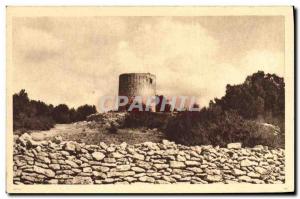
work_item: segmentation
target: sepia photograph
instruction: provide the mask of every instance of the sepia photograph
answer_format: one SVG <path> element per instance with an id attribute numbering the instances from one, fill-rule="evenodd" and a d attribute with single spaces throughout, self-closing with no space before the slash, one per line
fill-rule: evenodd
<path id="1" fill-rule="evenodd" d="M 7 64 L 6 68 L 7 106 L 7 193 L 197 193 L 241 193 L 294 192 L 294 42 L 293 7 L 109 7 L 21 7 L 7 6 Z"/>

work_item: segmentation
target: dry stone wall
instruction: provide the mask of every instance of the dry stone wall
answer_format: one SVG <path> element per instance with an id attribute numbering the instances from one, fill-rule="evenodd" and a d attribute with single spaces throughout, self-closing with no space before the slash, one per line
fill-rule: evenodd
<path id="1" fill-rule="evenodd" d="M 52 141 L 47 141 L 37 142 L 31 139 L 30 135 L 25 134 L 15 139 L 13 159 L 14 159 L 14 177 L 13 179 L 15 184 L 110 184 L 153 183 L 157 184 L 176 183 L 190 183 L 194 184 L 221 183 L 248 183 L 263 184 L 284 183 L 285 179 L 284 170 L 284 160 L 285 158 L 283 149 L 269 149 L 263 146 L 257 146 L 253 148 L 241 148 L 241 143 L 233 143 L 224 148 L 208 146 L 184 146 L 165 140 L 161 143 L 156 143 L 146 142 L 141 144 L 131 145 L 124 143 L 117 145 L 107 145 L 101 141 L 98 145 L 87 145 L 70 141 L 64 141 L 59 137 Z"/>

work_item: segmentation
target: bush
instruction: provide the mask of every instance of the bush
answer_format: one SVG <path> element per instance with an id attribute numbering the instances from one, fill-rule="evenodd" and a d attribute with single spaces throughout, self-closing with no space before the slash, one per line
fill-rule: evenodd
<path id="1" fill-rule="evenodd" d="M 42 116 L 38 117 L 28 117 L 24 115 L 22 118 L 18 118 L 14 119 L 13 125 L 13 129 L 15 130 L 20 129 L 21 131 L 32 130 L 49 130 L 49 129 L 54 127 L 55 122 L 54 121 L 51 117 Z"/>
<path id="2" fill-rule="evenodd" d="M 81 121 L 86 119 L 88 115 L 96 113 L 96 106 L 84 105 L 79 107 L 75 110 L 74 108 L 69 109 L 67 105 L 63 104 L 59 104 L 58 106 L 53 107 L 53 105 L 48 105 L 43 102 L 29 99 L 28 95 L 23 88 L 20 92 L 13 95 L 13 130 L 17 130 L 19 129 L 23 131 L 28 130 L 48 130 L 53 127 L 57 123 L 69 123 L 77 121 Z"/>
<path id="3" fill-rule="evenodd" d="M 266 74 L 262 71 L 258 71 L 258 72 L 248 76 L 243 84 L 236 85 L 230 86 L 232 85 L 226 85 L 226 92 L 225 96 L 220 99 L 215 99 L 215 104 L 221 107 L 224 111 L 236 110 L 243 118 L 252 120 L 256 120 L 258 119 L 263 122 L 267 122 L 276 125 L 280 126 L 282 132 L 284 132 L 284 125 L 285 102 L 285 86 L 284 79 L 274 74 Z"/>
<path id="4" fill-rule="evenodd" d="M 108 132 L 112 134 L 116 134 L 118 131 L 117 124 L 116 126 L 114 122 L 113 121 L 110 125 L 109 129 L 108 127 Z"/>
<path id="5" fill-rule="evenodd" d="M 40 116 L 42 117 L 37 117 L 27 118 L 25 123 L 24 128 L 28 129 L 41 130 L 50 130 L 48 129 L 53 128 L 55 123 L 53 119 L 50 117 Z"/>
<path id="6" fill-rule="evenodd" d="M 204 109 L 200 112 L 183 112 L 178 114 L 178 116 L 170 120 L 165 131 L 168 138 L 178 143 L 188 145 L 218 145 L 223 147 L 232 142 L 241 142 L 245 146 L 254 147 L 252 146 L 260 144 L 274 147 L 283 147 L 282 136 L 273 134 L 273 131 L 267 131 L 260 123 L 243 119 L 237 112 L 233 111 L 223 112 L 219 110 Z"/>
<path id="7" fill-rule="evenodd" d="M 44 102 L 32 100 L 29 99 L 27 94 L 23 88 L 18 94 L 14 94 L 13 97 L 13 130 L 21 129 L 20 130 L 22 131 L 29 130 L 48 130 L 54 126 L 54 121 L 52 118 L 51 114 L 53 107 L 52 105 L 47 106 Z"/>
<path id="8" fill-rule="evenodd" d="M 96 108 L 93 104 L 93 106 L 85 104 L 86 105 L 80 106 L 79 106 L 75 112 L 75 119 L 74 117 L 73 121 L 79 121 L 86 120 L 87 116 L 97 113 Z"/>
<path id="9" fill-rule="evenodd" d="M 180 113 L 173 119 L 169 121 L 166 129 L 166 133 L 169 138 L 179 143 L 190 145 L 201 144 L 208 144 L 225 146 L 229 142 L 241 142 L 246 146 L 251 146 L 259 144 L 277 147 L 284 147 L 284 133 L 285 135 L 284 123 L 285 119 L 284 114 L 285 106 L 284 108 L 285 97 L 284 99 L 285 87 L 284 80 L 274 74 L 265 74 L 262 70 L 247 77 L 243 84 L 235 85 L 227 85 L 225 96 L 220 99 L 216 99 L 210 102 L 209 107 L 203 109 L 199 112 L 184 112 Z M 274 134 L 274 125 L 279 127 L 281 133 L 277 135 Z M 273 125 L 265 125 L 266 122 Z"/>
<path id="10" fill-rule="evenodd" d="M 129 112 L 129 113 L 126 117 L 124 123 L 124 127 L 133 128 L 139 127 L 154 128 L 164 129 L 165 128 L 168 121 L 171 116 L 171 113 L 160 113 L 145 111 L 141 111 L 143 112 Z"/>
<path id="11" fill-rule="evenodd" d="M 68 106 L 64 104 L 61 104 L 55 107 L 54 108 L 52 112 L 52 116 L 56 123 L 70 123 L 71 121 L 70 116 L 70 112 Z"/>

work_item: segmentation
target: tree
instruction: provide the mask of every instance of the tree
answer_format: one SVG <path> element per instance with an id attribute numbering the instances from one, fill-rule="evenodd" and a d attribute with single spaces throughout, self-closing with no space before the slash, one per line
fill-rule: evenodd
<path id="1" fill-rule="evenodd" d="M 51 104 L 47 105 L 47 104 L 39 100 L 38 101 L 34 100 L 30 100 L 26 91 L 23 88 L 20 92 L 13 95 L 13 126 L 14 130 L 20 129 L 41 130 L 47 130 L 53 127 L 55 123 L 70 123 L 76 121 L 80 121 L 85 120 L 88 115 L 96 113 L 96 107 L 91 105 L 84 105 L 77 108 L 77 111 L 73 108 L 69 109 L 68 105 L 62 104 L 55 107 Z"/>
<path id="2" fill-rule="evenodd" d="M 13 116 L 14 118 L 18 117 L 20 113 L 27 113 L 29 112 L 28 108 L 29 104 L 29 100 L 27 92 L 23 89 L 18 93 L 13 95 Z"/>
<path id="3" fill-rule="evenodd" d="M 40 101 L 30 100 L 27 93 L 23 88 L 20 92 L 13 95 L 13 129 L 15 130 L 19 129 L 23 130 L 27 129 L 38 130 L 47 130 L 53 127 L 54 123 L 54 122 L 51 116 L 51 111 L 53 107 L 49 106 L 44 103 Z"/>
<path id="4" fill-rule="evenodd" d="M 77 113 L 75 109 L 73 108 L 72 107 L 69 111 L 69 113 L 70 121 L 74 122 L 77 121 Z"/>
<path id="5" fill-rule="evenodd" d="M 97 112 L 96 108 L 93 104 L 93 106 L 85 104 L 85 105 L 78 107 L 76 111 L 76 116 L 74 121 L 81 121 L 86 119 L 86 117 Z"/>
<path id="6" fill-rule="evenodd" d="M 230 142 L 243 142 L 244 145 L 249 146 L 256 144 L 265 144 L 271 146 L 284 146 L 284 118 L 285 86 L 283 78 L 279 77 L 274 74 L 265 74 L 262 70 L 248 76 L 243 84 L 235 85 L 227 85 L 225 95 L 220 99 L 214 99 L 214 101 L 210 101 L 208 108 L 204 108 L 199 112 L 181 112 L 169 122 L 166 131 L 166 135 L 171 139 L 179 143 L 192 145 L 199 144 L 216 144 L 224 146 Z M 279 136 L 262 130 L 261 122 L 272 124 L 280 127 L 281 134 Z"/>
<path id="7" fill-rule="evenodd" d="M 69 109 L 67 105 L 63 104 L 59 104 L 58 106 L 54 107 L 53 111 L 52 112 L 52 116 L 55 121 L 55 122 L 60 123 L 69 123 L 71 121 L 70 118 Z"/>
<path id="8" fill-rule="evenodd" d="M 262 71 L 258 71 L 252 75 L 247 77 L 244 83 L 239 85 L 226 85 L 226 92 L 225 96 L 220 99 L 215 99 L 215 103 L 219 104 L 225 110 L 237 110 L 240 115 L 247 119 L 255 119 L 259 116 L 263 116 L 267 113 L 271 113 L 275 117 L 284 117 L 284 87 L 285 87 L 283 79 L 274 74 L 266 74 Z"/>

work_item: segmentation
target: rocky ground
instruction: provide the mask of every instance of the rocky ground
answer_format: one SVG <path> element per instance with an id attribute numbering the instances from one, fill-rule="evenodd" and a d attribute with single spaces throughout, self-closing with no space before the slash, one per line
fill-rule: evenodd
<path id="1" fill-rule="evenodd" d="M 130 144 L 135 144 L 145 142 L 145 140 L 153 142 L 160 142 L 166 137 L 159 129 L 137 128 L 121 128 L 117 130 L 117 133 L 113 133 L 109 132 L 106 126 L 100 125 L 94 121 L 83 121 L 79 122 L 70 124 L 56 124 L 54 128 L 44 131 L 33 131 L 29 132 L 33 139 L 41 141 L 46 140 L 53 140 L 57 136 L 61 136 L 64 140 L 73 141 L 80 143 L 93 144 L 97 144 L 102 141 L 108 144 L 114 143 L 115 144 L 120 144 L 123 142 Z M 15 135 L 18 133 L 14 133 Z"/>
<path id="2" fill-rule="evenodd" d="M 119 183 L 123 184 L 138 183 L 153 183 L 157 184 L 174 183 L 190 183 L 194 184 L 221 183 L 244 183 L 265 184 L 284 183 L 285 179 L 284 167 L 285 167 L 284 161 L 285 157 L 283 149 L 270 149 L 264 146 L 257 146 L 253 148 L 242 148 L 240 143 L 236 143 L 228 144 L 227 148 L 214 147 L 210 146 L 194 146 L 188 147 L 164 140 L 160 143 L 147 142 L 140 144 L 128 145 L 125 142 L 119 145 L 112 144 L 108 145 L 102 142 L 96 145 L 88 145 L 71 141 L 63 141 L 60 136 L 56 137 L 53 141 L 34 141 L 31 136 L 25 133 L 21 136 L 16 138 L 14 142 L 14 177 L 13 179 L 15 184 L 112 184 Z"/>
<path id="3" fill-rule="evenodd" d="M 57 136 L 62 136 L 63 140 L 74 141 L 80 143 L 90 144 L 95 145 L 102 141 L 108 144 L 120 144 L 123 142 L 130 144 L 134 144 L 141 143 L 147 141 L 156 142 L 160 142 L 165 139 L 165 135 L 160 129 L 156 128 L 137 127 L 133 128 L 129 128 L 121 127 L 124 123 L 125 118 L 128 113 L 120 112 L 122 113 L 114 112 L 110 112 L 106 113 L 101 113 L 90 115 L 87 119 L 87 121 L 81 121 L 73 123 L 67 124 L 57 124 L 49 130 L 41 131 L 33 130 L 35 131 L 28 131 L 34 140 L 42 141 L 46 141 L 53 140 L 53 138 Z M 113 124 L 116 128 L 116 132 L 111 132 L 111 128 Z M 20 135 L 25 132 L 14 132 L 14 135 Z"/>

